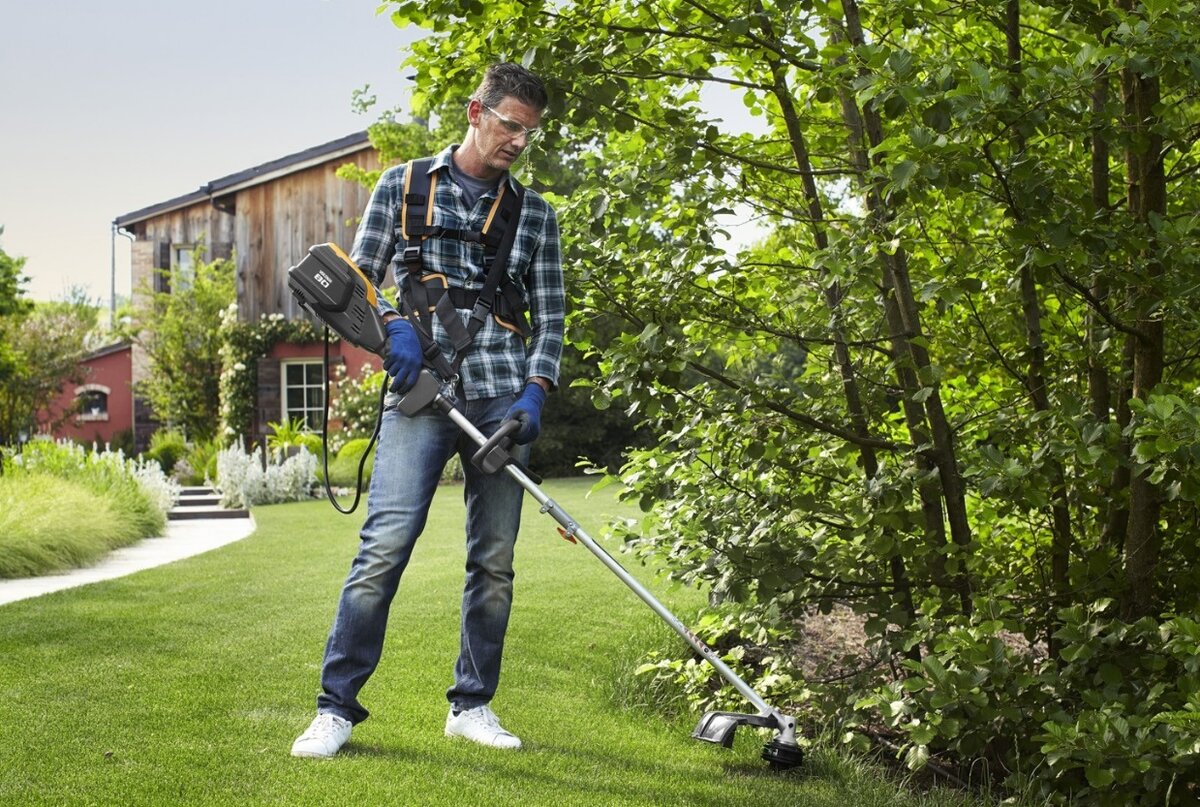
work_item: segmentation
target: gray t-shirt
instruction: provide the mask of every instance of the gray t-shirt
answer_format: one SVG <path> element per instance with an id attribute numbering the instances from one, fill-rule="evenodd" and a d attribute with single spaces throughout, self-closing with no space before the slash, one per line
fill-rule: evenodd
<path id="1" fill-rule="evenodd" d="M 498 180 L 483 180 L 470 175 L 460 169 L 451 159 L 449 163 L 451 176 L 464 193 L 463 199 L 468 210 L 473 209 L 479 198 L 489 191 L 494 191 L 498 184 Z"/>

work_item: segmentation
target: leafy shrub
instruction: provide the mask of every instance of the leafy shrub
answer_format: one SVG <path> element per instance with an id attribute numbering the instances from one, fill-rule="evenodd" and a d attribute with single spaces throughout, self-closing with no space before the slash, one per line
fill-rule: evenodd
<path id="1" fill-rule="evenodd" d="M 134 435 L 132 429 L 123 429 L 114 434 L 108 446 L 108 450 L 115 453 L 119 452 L 127 456 L 132 456 L 136 453 Z"/>
<path id="2" fill-rule="evenodd" d="M 352 488 L 356 485 L 358 477 L 358 467 L 369 442 L 369 438 L 355 438 L 347 441 L 329 464 L 329 484 L 333 487 Z M 363 473 L 362 483 L 364 490 L 369 484 L 373 471 L 375 455 L 373 450 L 363 467 Z"/>
<path id="3" fill-rule="evenodd" d="M 199 485 L 213 482 L 217 478 L 216 464 L 217 456 L 220 450 L 218 439 L 214 438 L 209 440 L 193 443 L 188 448 L 187 454 L 182 461 L 188 466 L 189 474 L 185 477 L 181 477 L 180 481 L 184 484 L 191 485 Z"/>
<path id="4" fill-rule="evenodd" d="M 165 525 L 166 515 L 178 498 L 178 487 L 169 481 L 154 462 L 128 460 L 120 453 L 104 452 L 88 453 L 81 448 L 66 442 L 58 443 L 38 440 L 25 445 L 21 453 L 13 459 L 13 465 L 28 471 L 36 471 L 81 483 L 95 493 L 117 504 L 121 513 L 134 524 L 140 538 L 160 534 Z"/>
<path id="5" fill-rule="evenodd" d="M 267 446 L 271 453 L 273 459 L 280 461 L 288 454 L 288 449 L 296 448 L 302 445 L 302 441 L 309 432 L 305 420 L 298 418 L 293 418 L 283 422 L 271 422 L 267 425 L 272 431 L 267 437 Z"/>
<path id="6" fill-rule="evenodd" d="M 164 473 L 169 475 L 173 472 L 176 464 L 187 452 L 186 440 L 183 434 L 179 431 L 167 429 L 160 429 L 151 436 L 150 445 L 144 456 L 159 463 Z"/>
<path id="7" fill-rule="evenodd" d="M 330 435 L 331 445 L 337 446 L 338 442 L 371 437 L 378 415 L 380 403 L 379 393 L 386 376 L 382 370 L 373 370 L 370 365 L 363 365 L 356 377 L 346 377 L 344 368 L 339 366 L 336 371 L 336 396 L 331 400 L 330 418 L 341 423 L 341 431 Z"/>
<path id="8" fill-rule="evenodd" d="M 1063 626 L 1055 636 L 1064 643 L 1060 659 L 1038 658 L 1004 640 L 1002 620 L 976 619 L 929 625 L 932 650 L 920 661 L 903 661 L 904 673 L 854 704 L 863 722 L 879 720 L 903 738 L 906 762 L 916 768 L 935 753 L 948 752 L 960 759 L 986 758 L 1002 765 L 1012 790 L 1036 795 L 1048 803 L 1082 803 L 1117 806 L 1192 803 L 1200 783 L 1200 623 L 1184 617 L 1126 623 L 1109 615 L 1113 603 L 1105 599 L 1088 608 L 1074 607 L 1060 611 Z"/>
<path id="9" fill-rule="evenodd" d="M 316 475 L 317 458 L 305 449 L 279 463 L 266 463 L 262 449 L 258 447 L 250 454 L 235 445 L 221 451 L 217 458 L 217 483 L 221 493 L 221 504 L 226 507 L 249 507 L 255 505 L 305 500 L 311 497 Z"/>

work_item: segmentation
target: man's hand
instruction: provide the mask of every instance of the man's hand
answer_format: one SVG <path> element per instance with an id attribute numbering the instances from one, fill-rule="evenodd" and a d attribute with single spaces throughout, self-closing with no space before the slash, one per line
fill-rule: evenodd
<path id="1" fill-rule="evenodd" d="M 521 427 L 513 437 L 514 442 L 522 445 L 530 443 L 536 439 L 540 432 L 540 419 L 541 411 L 546 399 L 546 392 L 541 384 L 530 381 L 526 386 L 520 397 L 515 401 L 506 414 L 504 420 L 515 420 L 521 423 Z"/>
<path id="2" fill-rule="evenodd" d="M 422 353 L 417 335 L 411 324 L 404 318 L 395 318 L 387 321 L 385 326 L 388 336 L 388 351 L 383 363 L 384 370 L 395 379 L 390 388 L 392 392 L 405 393 L 415 384 L 422 366 Z"/>

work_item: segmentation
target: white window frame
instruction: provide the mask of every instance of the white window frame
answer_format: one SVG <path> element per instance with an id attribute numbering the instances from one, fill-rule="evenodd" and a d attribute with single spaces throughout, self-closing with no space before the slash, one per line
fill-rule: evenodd
<path id="1" fill-rule="evenodd" d="M 170 268 L 173 273 L 173 279 L 178 282 L 172 287 L 172 291 L 183 291 L 189 289 L 194 285 L 195 277 L 195 266 L 193 258 L 196 244 L 189 244 L 171 243 L 171 263 Z"/>
<path id="2" fill-rule="evenodd" d="M 285 359 L 280 362 L 280 423 L 287 423 L 291 418 L 300 417 L 312 431 L 319 431 L 323 411 L 327 385 L 325 375 L 323 359 Z M 320 384 L 309 384 L 306 372 L 304 382 L 298 387 L 304 391 L 305 404 L 300 413 L 290 410 L 288 400 L 290 391 L 297 388 L 288 381 L 288 368 L 295 366 L 305 367 L 312 366 L 317 367 L 320 373 Z M 320 389 L 320 403 L 314 408 L 308 404 L 308 391 L 314 389 Z M 310 412 L 316 419 L 310 422 L 308 416 Z"/>
<path id="3" fill-rule="evenodd" d="M 102 384 L 89 383 L 75 388 L 74 393 L 77 400 L 86 393 L 100 393 L 104 395 L 104 412 L 93 412 L 81 411 L 77 416 L 77 420 L 85 422 L 101 422 L 109 420 L 109 400 L 111 396 L 111 388 Z"/>

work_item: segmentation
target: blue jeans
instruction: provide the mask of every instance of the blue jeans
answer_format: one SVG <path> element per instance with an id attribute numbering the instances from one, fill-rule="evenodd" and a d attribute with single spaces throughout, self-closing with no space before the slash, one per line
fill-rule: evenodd
<path id="1" fill-rule="evenodd" d="M 511 607 L 513 584 L 513 553 L 519 525 L 523 490 L 505 471 L 487 476 L 469 462 L 477 447 L 448 417 L 429 408 L 410 418 L 395 410 L 385 410 L 368 496 L 368 513 L 360 534 L 360 547 L 344 585 L 324 656 L 318 711 L 333 713 L 358 724 L 370 714 L 358 701 L 359 691 L 379 664 L 391 602 L 422 530 L 444 466 L 456 450 L 461 458 L 465 475 L 466 529 L 466 576 L 462 603 L 460 651 L 448 697 L 454 709 L 468 709 L 488 703 L 495 694 L 499 679 L 503 646 Z M 487 436 L 495 432 L 517 395 L 465 402 L 465 415 Z M 512 454 L 522 461 L 528 457 L 528 447 L 517 447 Z"/>

